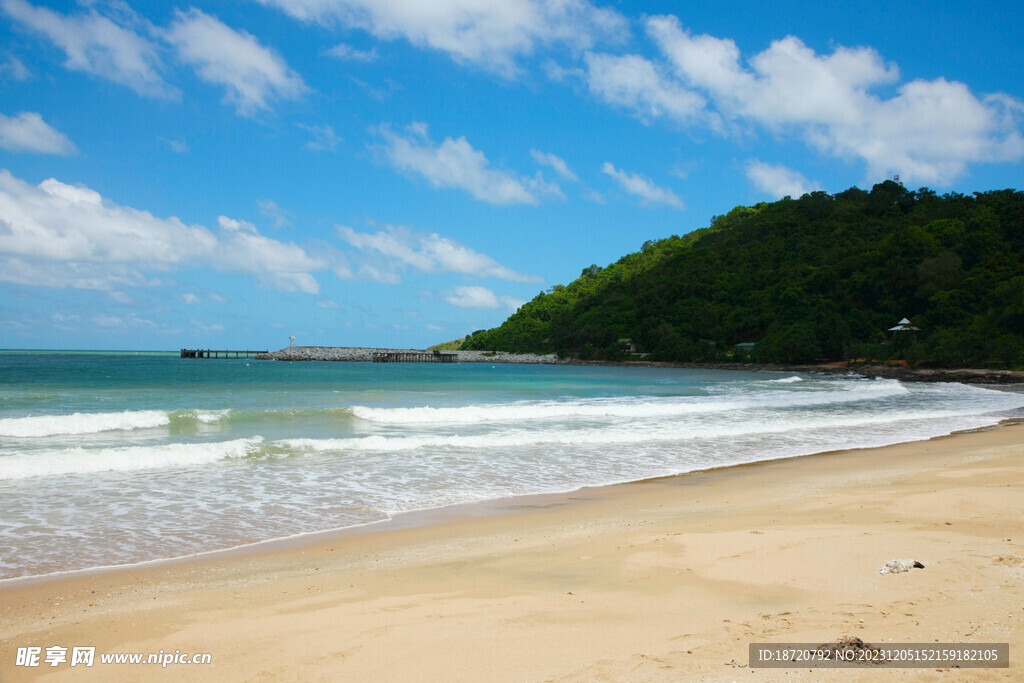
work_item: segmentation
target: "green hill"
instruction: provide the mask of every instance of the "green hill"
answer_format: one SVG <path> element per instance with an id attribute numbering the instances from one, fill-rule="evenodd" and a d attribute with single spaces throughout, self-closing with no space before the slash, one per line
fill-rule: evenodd
<path id="1" fill-rule="evenodd" d="M 867 191 L 853 188 L 833 196 L 823 192 L 735 209 L 712 220 L 709 228 L 652 242 L 606 267 L 590 266 L 570 285 L 557 285 L 528 302 L 499 327 L 471 334 L 461 348 L 519 352 L 551 352 L 587 359 L 621 360 L 629 356 L 629 344 L 655 361 L 703 361 L 748 360 L 779 363 L 899 358 L 929 366 L 1024 367 L 1024 192 L 1009 190 L 940 196 L 925 188 L 914 192 L 888 180 Z M 919 331 L 888 333 L 905 316 Z"/>

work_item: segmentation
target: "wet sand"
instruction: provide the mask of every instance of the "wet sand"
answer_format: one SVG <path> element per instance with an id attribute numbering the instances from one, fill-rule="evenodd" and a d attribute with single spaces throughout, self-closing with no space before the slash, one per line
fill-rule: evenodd
<path id="1" fill-rule="evenodd" d="M 1024 622 L 1024 424 L 883 448 L 823 454 L 557 495 L 527 497 L 402 517 L 391 523 L 154 565 L 0 584 L 0 680 L 140 680 L 566 680 L 1013 680 L 1022 677 Z M 748 669 L 749 642 L 831 642 L 846 635 L 872 642 L 1010 642 L 1010 668 L 965 671 L 925 669 L 866 670 Z M 16 667 L 18 647 L 55 646 L 96 646 L 95 666 Z M 102 665 L 100 653 L 157 653 L 210 653 L 212 664 Z M 892 558 L 916 558 L 926 568 L 882 576 L 877 569 Z"/>

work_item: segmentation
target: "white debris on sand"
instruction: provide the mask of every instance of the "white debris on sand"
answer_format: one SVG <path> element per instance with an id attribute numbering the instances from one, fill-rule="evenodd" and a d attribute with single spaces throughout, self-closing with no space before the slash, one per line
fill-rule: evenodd
<path id="1" fill-rule="evenodd" d="M 906 572 L 913 568 L 924 568 L 924 564 L 912 559 L 894 559 L 886 562 L 884 566 L 879 569 L 879 573 L 883 575 L 888 574 Z"/>

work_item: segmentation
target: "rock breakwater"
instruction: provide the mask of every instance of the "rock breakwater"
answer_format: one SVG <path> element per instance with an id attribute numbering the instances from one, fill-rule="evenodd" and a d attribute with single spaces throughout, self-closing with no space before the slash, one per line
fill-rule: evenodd
<path id="1" fill-rule="evenodd" d="M 429 353 L 428 351 L 409 349 L 391 349 L 364 347 L 340 347 L 297 346 L 285 348 L 260 356 L 261 359 L 285 361 L 327 361 L 372 362 L 375 355 L 385 353 Z M 455 362 L 462 363 L 556 364 L 565 364 L 569 361 L 560 360 L 555 354 L 540 355 L 532 354 L 517 354 L 502 352 L 468 351 L 446 351 L 441 353 L 456 355 Z"/>

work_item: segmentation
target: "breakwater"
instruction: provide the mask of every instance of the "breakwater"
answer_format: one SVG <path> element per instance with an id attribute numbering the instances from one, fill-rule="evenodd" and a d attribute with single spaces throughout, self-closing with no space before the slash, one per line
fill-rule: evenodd
<path id="1" fill-rule="evenodd" d="M 412 349 L 390 349 L 366 347 L 341 347 L 295 346 L 260 355 L 261 359 L 285 361 L 320 361 L 381 362 L 380 358 L 420 358 L 434 355 L 431 351 Z M 502 352 L 468 351 L 446 351 L 439 354 L 446 357 L 443 362 L 456 363 L 503 363 L 526 364 L 567 364 L 568 361 L 560 359 L 557 355 L 517 354 Z M 404 362 L 393 360 L 389 362 Z"/>

